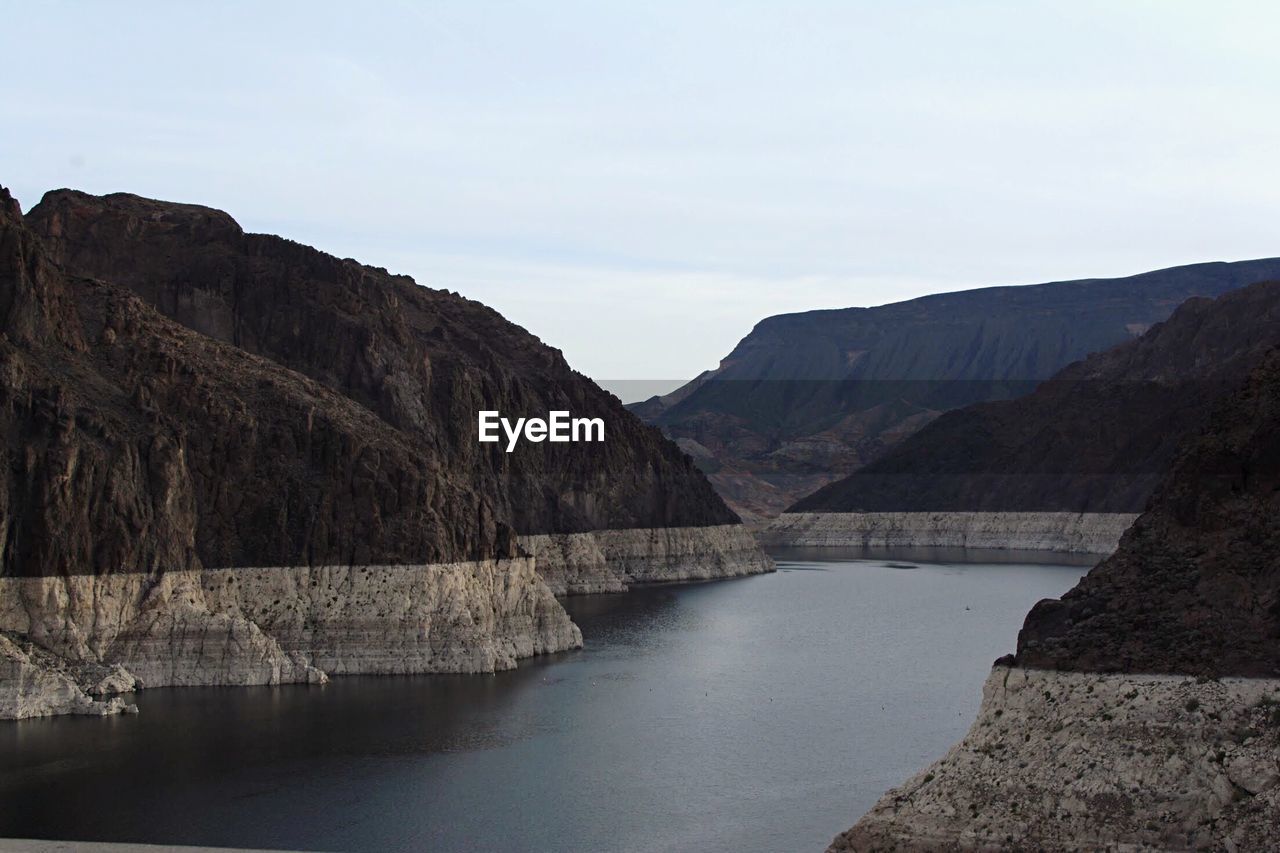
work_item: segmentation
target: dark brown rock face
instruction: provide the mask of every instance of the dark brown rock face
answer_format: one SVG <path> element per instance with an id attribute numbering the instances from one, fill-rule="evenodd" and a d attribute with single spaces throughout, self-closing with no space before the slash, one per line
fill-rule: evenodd
<path id="1" fill-rule="evenodd" d="M 452 293 L 420 287 L 409 278 L 334 257 L 278 237 L 244 233 L 228 215 L 208 208 L 154 201 L 124 194 L 99 197 L 63 190 L 49 193 L 27 218 L 58 261 L 71 271 L 126 286 L 159 312 L 194 330 L 270 360 L 343 395 L 410 439 L 420 454 L 444 460 L 454 470 L 463 471 L 493 503 L 495 512 L 524 534 L 623 528 L 725 524 L 737 521 L 684 454 L 652 428 L 635 419 L 615 398 L 569 367 L 559 352 L 483 305 Z M 497 410 L 507 417 L 545 416 L 552 409 L 605 420 L 606 442 L 591 444 L 524 444 L 510 454 L 501 445 L 477 443 L 477 411 Z"/>
<path id="2" fill-rule="evenodd" d="M 1280 469 L 1280 351 L 1273 350 L 1253 372 L 1244 388 L 1218 404 L 1207 427 L 1184 446 L 1170 475 L 1153 496 L 1150 507 L 1124 536 L 1117 553 L 1097 567 L 1062 599 L 1041 601 L 1028 616 L 1018 639 L 1017 666 L 1076 671 L 1172 673 L 1280 677 Z"/>
<path id="3" fill-rule="evenodd" d="M 477 303 L 273 237 L 245 234 L 222 212 L 120 196 L 96 198 L 66 191 L 51 194 L 25 221 L 8 191 L 0 190 L 0 419 L 5 480 L 0 490 L 1 575 L 39 576 L 244 566 L 453 562 L 515 555 L 515 533 L 725 523 L 735 519 L 679 449 L 626 413 L 615 399 L 569 369 L 557 352 Z M 513 452 L 475 442 L 476 410 L 484 408 L 515 417 L 561 409 L 606 419 L 604 444 L 522 445 Z"/>
<path id="4" fill-rule="evenodd" d="M 1136 339 L 1068 366 L 1024 398 L 974 405 L 944 414 L 873 463 L 795 503 L 793 512 L 1046 511 L 1141 513 L 1151 493 L 1169 469 L 1179 443 L 1205 423 L 1214 401 L 1240 387 L 1251 369 L 1270 348 L 1280 344 L 1280 283 L 1258 283 L 1212 300 L 1196 298 L 1181 305 L 1168 320 Z"/>
<path id="5" fill-rule="evenodd" d="M 1214 297 L 1256 282 L 1280 279 L 1280 259 L 1182 266 L 1119 279 L 1060 282 L 1022 287 L 999 287 L 936 295 L 885 306 L 809 312 L 766 318 L 719 365 L 675 393 L 631 407 L 694 453 L 734 509 L 766 518 L 777 514 L 804 496 L 874 461 L 943 412 L 986 401 L 1018 398 L 1074 361 L 1137 337 L 1192 296 Z"/>

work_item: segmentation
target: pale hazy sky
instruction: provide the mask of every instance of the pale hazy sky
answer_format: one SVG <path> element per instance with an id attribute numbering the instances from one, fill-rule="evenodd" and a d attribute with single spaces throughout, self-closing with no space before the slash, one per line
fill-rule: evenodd
<path id="1" fill-rule="evenodd" d="M 279 234 L 481 299 L 565 352 L 572 365 L 598 379 L 687 377 L 714 365 L 764 315 L 815 308 L 871 305 L 963 287 L 1121 274 L 1189 262 L 1280 256 L 1280 4 L 1265 2 L 690 2 L 592 2 L 208 3 L 26 3 L 3 0 L 5 68 L 0 77 L 0 179 L 28 208 L 50 187 L 134 193 L 225 208 L 248 229 Z"/>

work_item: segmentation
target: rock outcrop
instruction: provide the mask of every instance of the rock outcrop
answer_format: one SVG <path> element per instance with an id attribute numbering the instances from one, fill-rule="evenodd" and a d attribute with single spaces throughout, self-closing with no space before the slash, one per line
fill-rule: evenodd
<path id="1" fill-rule="evenodd" d="M 69 661 L 113 660 L 143 686 L 235 685 L 324 682 L 329 674 L 489 673 L 514 667 L 518 658 L 581 647 L 581 635 L 526 558 L 445 565 L 247 567 L 165 572 L 155 576 L 139 573 L 0 579 L 0 624 Z"/>
<path id="2" fill-rule="evenodd" d="M 1043 671 L 998 666 L 987 679 L 980 714 L 968 734 L 939 761 L 884 796 L 856 826 L 833 841 L 831 851 L 909 851 L 1272 850 L 1280 817 L 1280 682 L 1274 679 L 1199 680 L 1190 677 Z"/>
<path id="3" fill-rule="evenodd" d="M 1117 551 L 1060 600 L 1042 601 L 1030 612 L 1018 639 L 1017 655 L 999 660 L 986 688 L 979 718 L 963 742 L 928 770 L 887 795 L 832 847 L 836 850 L 889 850 L 1270 849 L 1280 822 L 1280 505 L 1280 349 L 1265 355 L 1242 389 L 1218 402 L 1205 429 L 1188 439 L 1147 510 L 1125 534 Z"/>
<path id="4" fill-rule="evenodd" d="M 766 318 L 714 369 L 668 396 L 633 405 L 632 410 L 661 427 L 697 459 L 721 493 L 745 520 L 770 519 L 809 493 L 868 464 L 945 411 L 979 402 L 1020 397 L 1072 362 L 1139 336 L 1192 296 L 1214 297 L 1256 282 L 1280 279 L 1280 259 L 1181 266 L 1122 279 L 1063 282 L 1023 287 L 1000 287 L 936 295 L 880 307 L 809 312 Z"/>
<path id="5" fill-rule="evenodd" d="M 597 531 L 592 533 L 548 534 L 519 537 L 521 547 L 536 558 L 539 572 L 556 594 L 580 594 L 624 591 L 634 584 L 717 579 L 769 572 L 773 568 L 771 560 L 762 553 L 755 539 L 741 524 L 710 527 L 660 528 Z"/>
<path id="6" fill-rule="evenodd" d="M 101 716 L 136 711 L 136 705 L 127 705 L 119 695 L 99 701 L 95 696 L 132 691 L 135 686 L 132 677 L 120 667 L 86 667 L 74 668 L 64 659 L 50 653 L 36 645 L 0 632 L 0 719 L 15 719 L 66 714 Z"/>
<path id="7" fill-rule="evenodd" d="M 649 558 L 665 560 L 672 536 L 712 543 L 737 521 L 684 453 L 563 362 L 561 355 L 480 304 L 270 236 L 248 235 L 220 211 L 122 196 L 53 192 L 29 217 L 0 189 L 0 557 L 0 631 L 6 632 L 5 669 L 20 685 L 0 703 L 11 715 L 83 710 L 89 691 L 122 692 L 135 685 L 322 682 L 328 673 L 493 672 L 529 655 L 577 647 L 582 640 L 518 538 L 654 530 Z M 561 409 L 606 420 L 606 442 L 591 444 L 525 444 L 513 453 L 476 440 L 476 412 L 482 408 L 524 417 Z M 706 575 L 772 568 L 758 550 L 705 561 Z M 675 554 L 668 575 L 693 574 Z"/>
<path id="8" fill-rule="evenodd" d="M 560 352 L 484 305 L 454 293 L 422 287 L 409 278 L 332 256 L 276 236 L 245 233 L 229 215 L 212 209 L 117 194 L 98 196 L 59 189 L 48 194 L 26 217 L 54 259 L 69 271 L 124 287 L 146 305 L 187 328 L 283 367 L 346 399 L 408 440 L 415 450 L 489 503 L 484 512 L 524 535 L 654 527 L 714 526 L 739 522 L 683 452 L 626 411 L 618 399 L 569 367 Z M 512 418 L 568 409 L 576 416 L 602 418 L 607 426 L 605 442 L 522 444 L 517 452 L 477 441 L 477 412 L 484 408 Z M 281 564 L 283 560 L 239 552 L 235 564 Z M 458 514 L 477 515 L 477 506 L 462 503 Z M 478 555 L 458 552 L 447 559 L 468 559 Z"/>
<path id="9" fill-rule="evenodd" d="M 919 546 L 950 544 L 971 530 L 975 539 L 1000 539 L 999 523 L 1009 521 L 1008 540 L 1034 540 L 1024 521 L 1045 519 L 1044 549 L 1111 553 L 1123 529 L 1140 513 L 1171 463 L 1179 443 L 1203 425 L 1212 402 L 1236 389 L 1267 350 L 1280 343 L 1280 283 L 1263 282 L 1212 300 L 1192 299 L 1139 338 L 1069 366 L 1023 398 L 977 404 L 944 414 L 875 462 L 799 501 L 766 528 L 767 540 L 776 544 L 854 544 L 898 516 L 923 522 L 909 524 Z M 1088 518 L 1097 536 L 1078 530 L 1078 517 Z"/>

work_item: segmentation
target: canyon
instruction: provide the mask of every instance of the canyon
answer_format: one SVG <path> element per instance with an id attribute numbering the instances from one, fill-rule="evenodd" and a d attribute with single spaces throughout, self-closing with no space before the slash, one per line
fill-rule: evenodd
<path id="1" fill-rule="evenodd" d="M 119 194 L 101 197 L 60 189 L 25 214 L 7 191 L 0 191 L 0 363 L 5 483 L 0 490 L 0 654 L 0 712 L 6 716 L 124 711 L 109 695 L 140 686 L 322 682 L 332 673 L 489 672 L 514 666 L 521 657 L 575 648 L 582 639 L 521 540 L 568 549 L 599 536 L 611 543 L 592 555 L 590 571 L 618 589 L 634 583 L 770 571 L 772 567 L 688 457 L 566 363 L 560 353 L 479 303 L 282 239 L 246 233 L 222 211 Z M 608 442 L 526 444 L 511 454 L 476 439 L 478 410 L 536 413 L 563 409 L 608 423 Z"/>
<path id="2" fill-rule="evenodd" d="M 861 545 L 885 541 L 919 546 L 981 543 L 983 547 L 1026 547 L 1109 554 L 1167 472 L 1179 445 L 1203 426 L 1214 403 L 1240 387 L 1254 365 L 1280 341 L 1280 283 L 1260 282 L 1212 299 L 1192 298 L 1141 336 L 1067 366 L 1026 396 L 1010 400 L 984 402 L 945 413 L 866 467 L 803 498 L 764 529 L 763 540 L 778 544 Z"/>
<path id="3" fill-rule="evenodd" d="M 1174 267 L 1119 279 L 1094 279 L 944 293 L 877 307 L 824 310 L 775 316 L 760 321 L 716 367 L 671 393 L 629 407 L 677 441 L 698 463 L 731 507 L 752 526 L 761 526 L 818 489 L 871 464 L 943 413 L 973 404 L 1022 397 L 1071 363 L 1142 335 L 1192 297 L 1215 297 L 1257 282 L 1280 279 L 1280 258 Z"/>

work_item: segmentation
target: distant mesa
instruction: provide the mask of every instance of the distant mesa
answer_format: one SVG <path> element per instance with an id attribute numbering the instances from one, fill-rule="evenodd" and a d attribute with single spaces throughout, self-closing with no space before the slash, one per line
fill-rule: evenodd
<path id="1" fill-rule="evenodd" d="M 708 371 L 673 393 L 630 406 L 633 411 L 691 449 L 720 494 L 746 521 L 762 524 L 818 489 L 868 465 L 946 411 L 981 402 L 1021 397 L 1071 363 L 1133 338 L 1165 319 L 1189 297 L 1216 297 L 1253 283 L 1280 278 L 1280 258 L 1176 267 L 1125 278 L 1072 281 L 1021 287 L 999 287 L 936 295 L 880 307 L 816 311 L 770 317 L 757 324 L 715 371 Z"/>
<path id="2" fill-rule="evenodd" d="M 788 512 L 1018 512 L 1139 513 L 1168 471 L 1178 446 L 1206 422 L 1215 401 L 1238 389 L 1269 350 L 1280 344 L 1280 282 L 1263 282 L 1212 299 L 1192 298 L 1139 338 L 1092 355 L 1061 370 L 1026 396 L 1010 400 L 981 403 L 945 413 L 862 469 L 796 502 Z"/>

